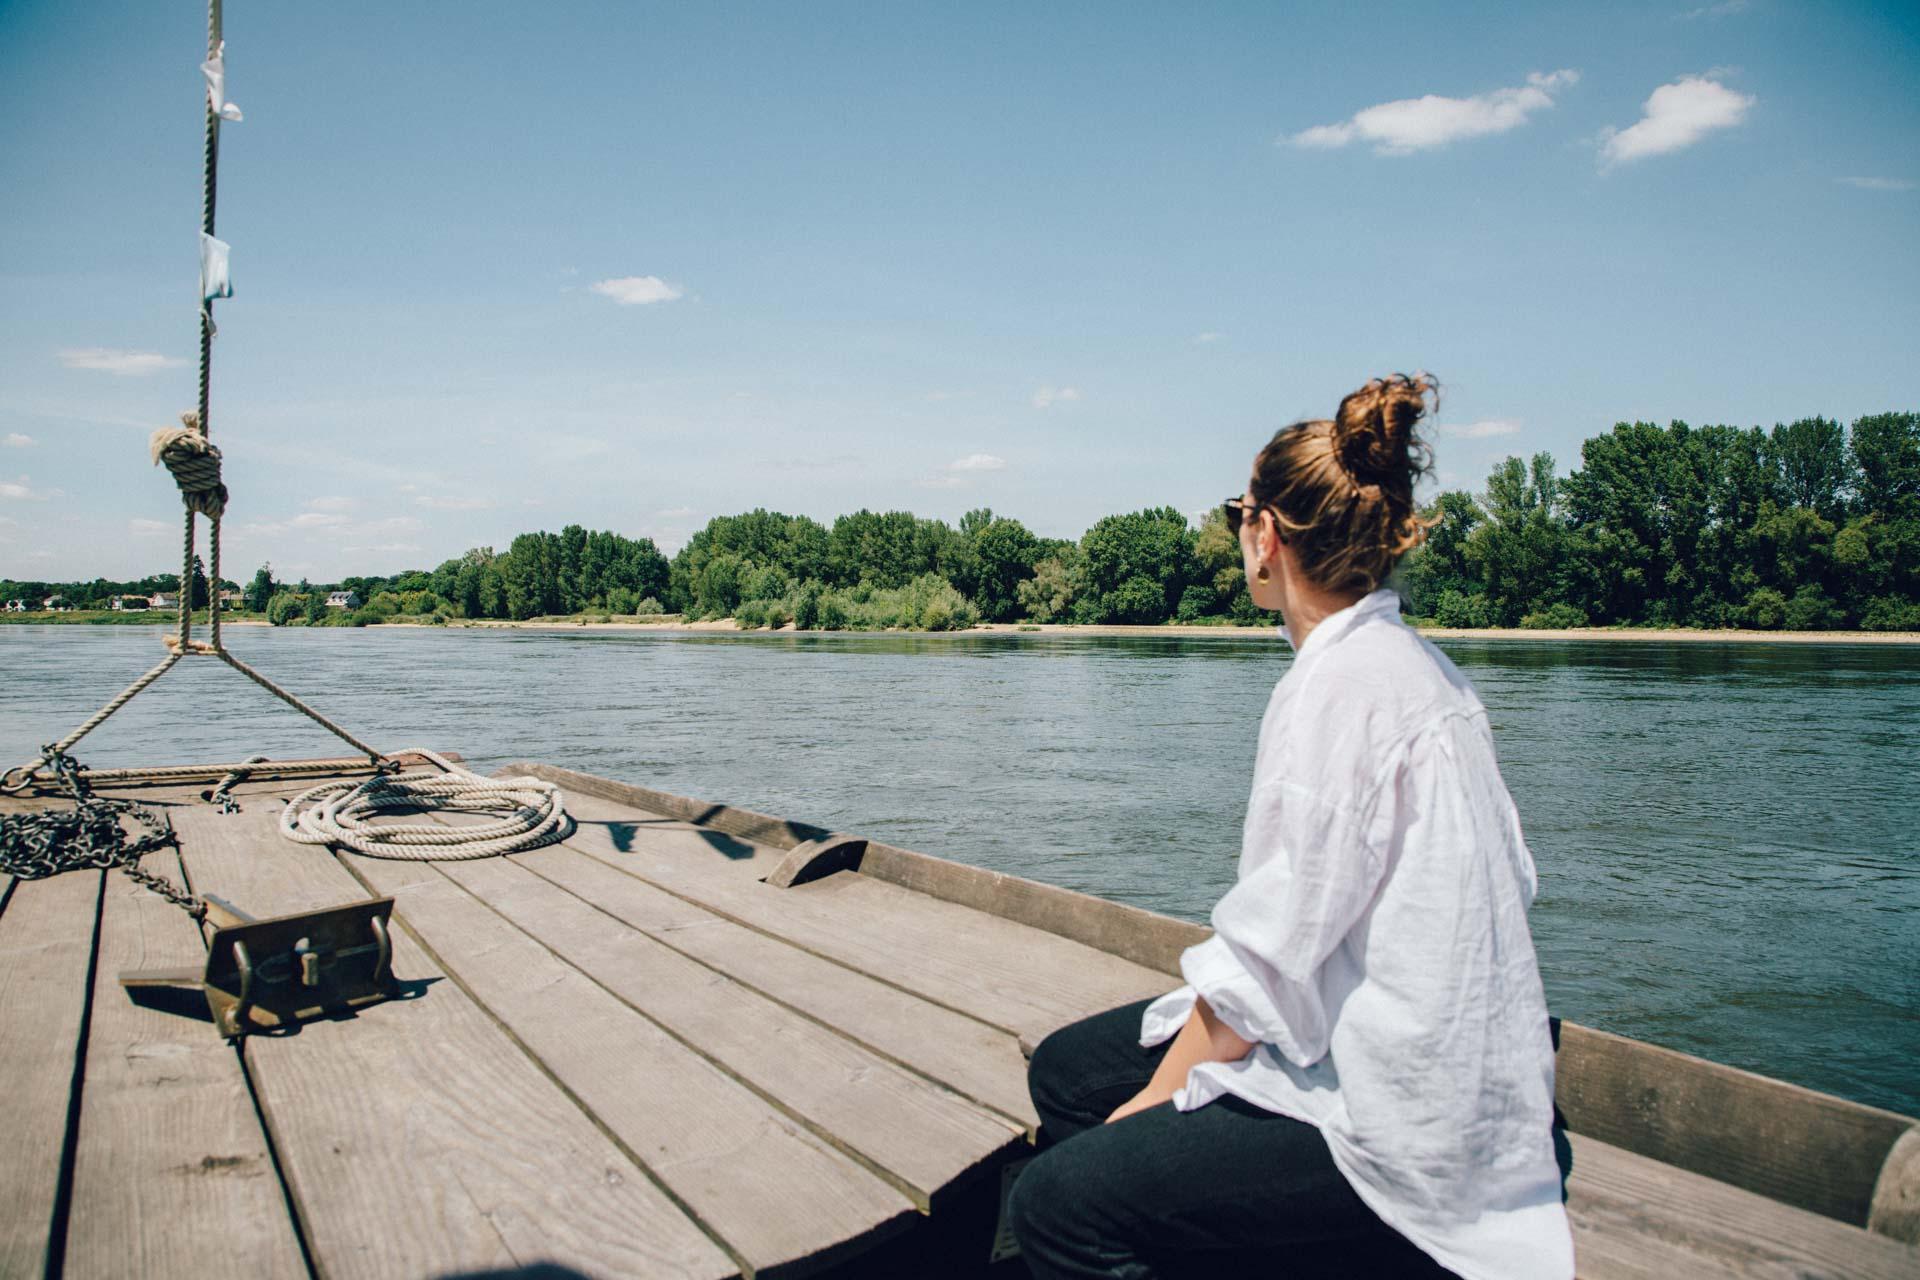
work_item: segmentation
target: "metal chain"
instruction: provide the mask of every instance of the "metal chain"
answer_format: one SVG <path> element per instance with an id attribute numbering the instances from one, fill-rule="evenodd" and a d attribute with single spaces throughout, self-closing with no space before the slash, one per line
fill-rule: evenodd
<path id="1" fill-rule="evenodd" d="M 144 854 L 161 848 L 178 847 L 176 833 L 154 809 L 131 801 L 95 796 L 80 772 L 79 763 L 56 747 L 46 747 L 42 756 L 49 771 L 62 782 L 75 803 L 72 810 L 0 815 L 0 871 L 28 881 L 75 870 L 121 868 L 131 879 L 180 907 L 198 922 L 206 916 L 206 905 L 199 898 L 137 864 Z M 144 829 L 144 834 L 130 838 L 121 818 L 130 817 Z"/>

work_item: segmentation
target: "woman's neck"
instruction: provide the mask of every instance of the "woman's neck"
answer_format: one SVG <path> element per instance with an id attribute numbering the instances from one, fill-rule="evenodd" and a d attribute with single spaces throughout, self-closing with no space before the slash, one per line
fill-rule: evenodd
<path id="1" fill-rule="evenodd" d="M 1309 635 L 1328 617 L 1358 602 L 1365 593 L 1355 591 L 1333 592 L 1320 588 L 1306 579 L 1304 575 L 1283 569 L 1281 580 L 1281 614 L 1286 624 L 1289 636 L 1296 651 L 1304 646 Z"/>

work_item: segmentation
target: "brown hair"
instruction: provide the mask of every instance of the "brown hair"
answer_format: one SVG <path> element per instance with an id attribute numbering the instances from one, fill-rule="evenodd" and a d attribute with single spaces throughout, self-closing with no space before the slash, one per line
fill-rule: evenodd
<path id="1" fill-rule="evenodd" d="M 1423 540 L 1430 525 L 1417 514 L 1413 499 L 1413 483 L 1430 465 L 1430 450 L 1414 429 L 1438 395 L 1438 381 L 1425 373 L 1375 378 L 1343 399 L 1334 419 L 1301 421 L 1279 430 L 1255 460 L 1250 493 L 1257 503 L 1274 511 L 1283 540 L 1293 548 L 1307 577 L 1322 589 L 1372 591 L 1385 579 L 1399 559 Z"/>

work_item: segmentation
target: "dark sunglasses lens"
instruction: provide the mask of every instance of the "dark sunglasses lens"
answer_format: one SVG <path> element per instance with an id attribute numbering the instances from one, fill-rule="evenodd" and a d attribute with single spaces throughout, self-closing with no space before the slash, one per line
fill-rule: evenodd
<path id="1" fill-rule="evenodd" d="M 1230 499 L 1222 505 L 1226 526 L 1230 533 L 1237 535 L 1241 527 L 1243 512 L 1242 503 L 1237 499 Z"/>

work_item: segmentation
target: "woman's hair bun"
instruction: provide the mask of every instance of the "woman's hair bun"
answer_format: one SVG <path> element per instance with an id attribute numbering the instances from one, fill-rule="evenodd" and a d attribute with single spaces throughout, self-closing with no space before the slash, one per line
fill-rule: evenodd
<path id="1" fill-rule="evenodd" d="M 1342 400 L 1333 424 L 1332 442 L 1336 459 L 1357 485 L 1391 486 L 1426 469 L 1426 449 L 1414 430 L 1429 410 L 1429 398 L 1437 401 L 1438 381 L 1429 374 L 1398 374 L 1372 380 Z"/>

